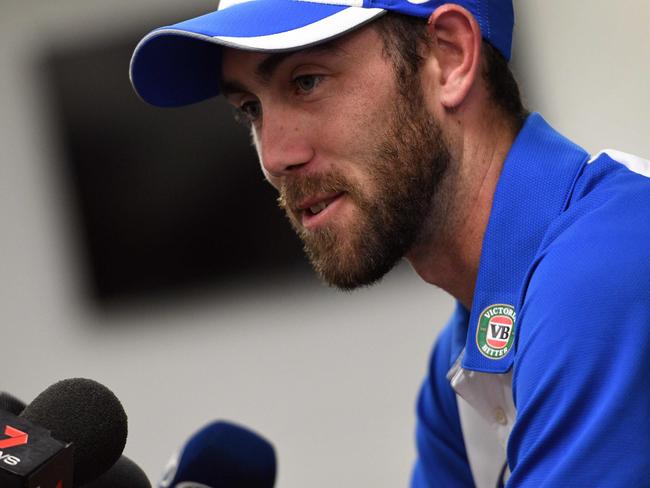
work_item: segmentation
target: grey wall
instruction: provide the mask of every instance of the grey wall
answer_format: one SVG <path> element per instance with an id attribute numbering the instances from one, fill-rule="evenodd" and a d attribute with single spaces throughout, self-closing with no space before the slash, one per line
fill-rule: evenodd
<path id="1" fill-rule="evenodd" d="M 433 338 L 453 305 L 446 295 L 422 283 L 405 266 L 375 288 L 352 294 L 340 294 L 317 285 L 288 284 L 265 289 L 258 287 L 216 295 L 208 293 L 184 301 L 145 308 L 127 308 L 105 315 L 84 306 L 80 296 L 78 249 L 70 238 L 65 185 L 52 170 L 61 150 L 48 127 L 41 81 L 34 69 L 34 60 L 48 43 L 74 45 L 94 36 L 126 31 L 136 20 L 179 11 L 178 2 L 146 0 L 128 1 L 69 0 L 20 2 L 3 0 L 0 4 L 0 255 L 0 320 L 3 336 L 3 377 L 0 387 L 28 400 L 57 379 L 76 376 L 92 377 L 111 387 L 122 400 L 130 417 L 130 435 L 126 451 L 155 480 L 172 450 L 194 430 L 213 418 L 233 419 L 259 430 L 275 442 L 280 455 L 279 487 L 405 487 L 414 453 L 412 445 L 413 402 Z M 650 158 L 648 80 L 650 76 L 650 3 L 646 0 L 596 1 L 519 1 L 514 65 L 530 107 L 543 112 L 552 123 L 592 151 L 611 146 Z M 213 2 L 194 2 L 191 8 L 208 11 Z"/>

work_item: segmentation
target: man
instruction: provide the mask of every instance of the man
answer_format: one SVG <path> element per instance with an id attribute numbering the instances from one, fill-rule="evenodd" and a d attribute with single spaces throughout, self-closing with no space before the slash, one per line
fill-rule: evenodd
<path id="1" fill-rule="evenodd" d="M 278 189 L 280 201 L 317 271 L 329 284 L 348 290 L 376 282 L 404 256 L 424 280 L 446 290 L 456 298 L 459 306 L 436 343 L 418 404 L 417 442 L 419 455 L 412 477 L 412 487 L 575 486 L 650 486 L 650 379 L 642 365 L 650 350 L 650 196 L 649 163 L 615 151 L 592 157 L 549 127 L 539 114 L 526 114 L 508 66 L 514 17 L 511 0 L 338 2 L 334 5 L 302 0 L 258 0 L 221 8 L 215 13 L 152 32 L 138 45 L 131 66 L 132 83 L 145 101 L 162 106 L 178 106 L 223 93 L 249 125 L 266 179 Z"/>

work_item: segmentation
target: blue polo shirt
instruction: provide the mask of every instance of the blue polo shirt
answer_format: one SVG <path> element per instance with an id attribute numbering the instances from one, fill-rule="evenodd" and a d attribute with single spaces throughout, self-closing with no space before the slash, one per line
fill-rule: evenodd
<path id="1" fill-rule="evenodd" d="M 595 158 L 553 130 L 538 113 L 529 116 L 504 162 L 483 243 L 479 271 L 471 311 L 459 306 L 436 342 L 418 403 L 417 446 L 419 452 L 412 479 L 412 488 L 487 486 L 470 464 L 468 433 L 459 416 L 459 388 L 450 384 L 450 371 L 455 368 L 473 381 L 474 394 L 461 396 L 475 400 L 492 392 L 486 382 L 496 379 L 510 388 L 516 419 L 502 418 L 506 434 L 503 453 L 508 466 L 493 465 L 495 476 L 503 469 L 510 472 L 506 486 L 530 488 L 551 487 L 617 487 L 650 486 L 650 373 L 645 371 L 645 360 L 650 358 L 650 179 L 649 162 L 616 152 L 604 152 Z"/>

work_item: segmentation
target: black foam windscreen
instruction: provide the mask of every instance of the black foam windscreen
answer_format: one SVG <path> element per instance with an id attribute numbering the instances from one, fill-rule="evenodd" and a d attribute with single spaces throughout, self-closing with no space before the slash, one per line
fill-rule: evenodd
<path id="1" fill-rule="evenodd" d="M 152 488 L 149 480 L 141 468 L 126 456 L 122 455 L 118 461 L 105 473 L 100 476 L 95 480 L 83 486 L 83 488 Z"/>
<path id="2" fill-rule="evenodd" d="M 15 415 L 19 415 L 23 411 L 26 406 L 24 402 L 10 394 L 6 392 L 0 392 L 0 409 L 11 413 Z"/>
<path id="3" fill-rule="evenodd" d="M 121 404 L 114 394 L 107 388 L 94 380 L 76 378 L 60 381 L 50 386 L 35 398 L 22 412 L 22 417 L 51 431 L 53 437 L 59 440 L 74 443 L 74 485 L 80 486 L 95 479 L 114 465 L 121 455 L 125 445 L 127 436 L 127 417 Z"/>

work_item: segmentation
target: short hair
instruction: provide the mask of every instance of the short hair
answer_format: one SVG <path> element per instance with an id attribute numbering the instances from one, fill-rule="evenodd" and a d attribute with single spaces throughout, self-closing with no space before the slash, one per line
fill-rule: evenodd
<path id="1" fill-rule="evenodd" d="M 411 83 L 402 83 L 406 80 L 412 80 L 418 73 L 423 61 L 421 53 L 423 47 L 431 46 L 431 40 L 427 28 L 427 19 L 389 12 L 373 23 L 383 39 L 385 52 L 393 62 L 401 89 L 412 87 Z M 492 101 L 514 124 L 517 129 L 521 127 L 528 114 L 523 104 L 518 84 L 504 56 L 487 41 L 482 40 L 483 75 Z"/>

